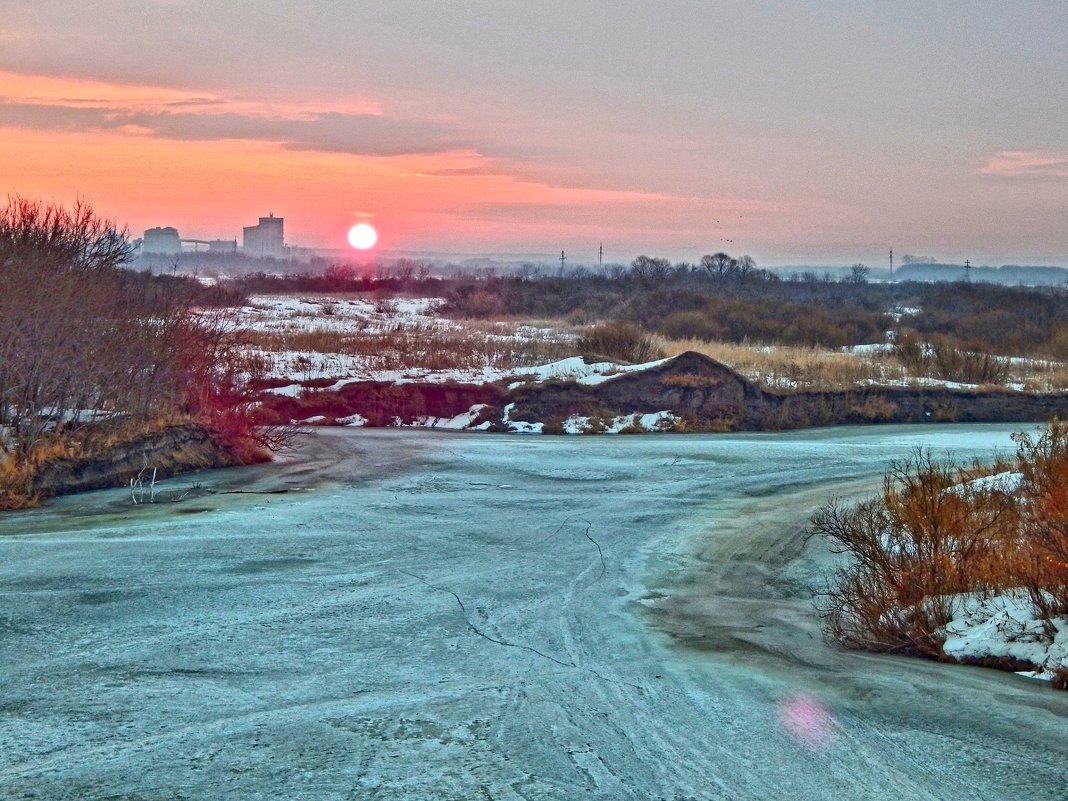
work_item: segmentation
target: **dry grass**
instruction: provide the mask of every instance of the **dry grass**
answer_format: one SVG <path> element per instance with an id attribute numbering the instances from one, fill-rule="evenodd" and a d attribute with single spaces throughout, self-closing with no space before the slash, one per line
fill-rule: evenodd
<path id="1" fill-rule="evenodd" d="M 308 373 L 350 372 L 356 361 L 362 370 L 477 370 L 488 366 L 503 370 L 546 363 L 574 355 L 575 332 L 566 325 L 525 320 L 488 321 L 484 320 L 449 320 L 424 316 L 395 316 L 391 301 L 378 301 L 374 319 L 356 316 L 346 317 L 343 305 L 324 300 L 323 324 L 285 324 L 285 317 L 280 318 L 281 325 L 241 331 L 241 339 L 249 349 L 265 355 L 276 354 L 298 355 L 293 359 Z"/>
<path id="2" fill-rule="evenodd" d="M 758 385 L 771 388 L 789 388 L 809 390 L 840 390 L 864 384 L 912 385 L 922 382 L 890 353 L 878 352 L 851 353 L 811 347 L 727 343 L 690 339 L 681 340 L 654 337 L 656 344 L 669 356 L 692 350 L 708 356 L 729 366 Z M 1068 364 L 1048 361 L 1016 359 L 1010 362 L 1007 380 L 1010 386 L 1032 392 L 1068 391 Z"/>
<path id="3" fill-rule="evenodd" d="M 46 434 L 24 458 L 9 453 L 5 458 L 0 454 L 0 510 L 31 508 L 37 505 L 41 498 L 31 490 L 35 477 L 42 466 L 59 459 L 91 457 L 137 437 L 156 433 L 174 425 L 191 422 L 193 418 L 178 414 L 162 414 L 148 421 L 115 422 L 105 425 L 88 426 L 79 430 Z"/>
<path id="4" fill-rule="evenodd" d="M 550 362 L 572 354 L 574 349 L 568 342 L 545 339 L 527 339 L 494 334 L 465 328 L 444 330 L 420 326 L 375 333 L 345 332 L 327 329 L 316 329 L 286 332 L 248 332 L 244 342 L 253 349 L 270 352 L 298 352 L 310 354 L 333 354 L 360 358 L 366 369 L 397 370 L 421 368 L 439 370 L 460 368 L 477 369 L 485 366 L 508 369 Z"/>
<path id="5" fill-rule="evenodd" d="M 1068 390 L 1068 363 L 1042 360 L 1032 360 L 1020 361 L 1014 360 L 1010 365 L 1010 381 L 1020 382 L 1025 390 L 1036 392 L 1055 392 Z"/>
<path id="6" fill-rule="evenodd" d="M 590 338 L 603 324 L 580 326 L 560 320 L 529 320 L 499 316 L 496 320 L 442 318 L 430 311 L 419 315 L 399 314 L 396 299 L 344 294 L 311 297 L 297 296 L 311 309 L 282 313 L 269 323 L 241 332 L 250 350 L 271 358 L 271 354 L 287 354 L 287 377 L 300 378 L 349 374 L 357 370 L 464 369 L 531 367 L 582 353 Z M 693 339 L 673 339 L 651 334 L 649 352 L 661 351 L 668 356 L 693 350 L 721 361 L 761 386 L 778 389 L 835 390 L 870 384 L 907 386 L 927 383 L 891 352 L 845 352 L 815 347 L 727 343 Z M 1068 390 L 1068 364 L 1040 360 L 1010 359 L 1007 382 L 1015 388 L 1040 392 Z M 366 300 L 374 304 L 370 317 Z"/>
<path id="7" fill-rule="evenodd" d="M 694 339 L 673 340 L 657 337 L 657 344 L 667 355 L 675 355 L 687 351 L 696 351 L 726 364 L 747 378 L 764 387 L 820 390 L 839 389 L 867 382 L 905 382 L 908 378 L 903 368 L 884 354 L 852 354 L 811 347 L 791 346 L 765 346 L 702 341 Z"/>

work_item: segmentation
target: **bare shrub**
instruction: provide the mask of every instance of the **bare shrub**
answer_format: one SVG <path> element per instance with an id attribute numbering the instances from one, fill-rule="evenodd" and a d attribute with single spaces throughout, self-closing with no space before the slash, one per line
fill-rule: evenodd
<path id="1" fill-rule="evenodd" d="M 833 550 L 850 558 L 834 571 L 820 605 L 829 637 L 851 647 L 938 657 L 942 654 L 939 631 L 952 618 L 952 595 L 965 592 L 989 592 L 1000 587 L 1019 586 L 1023 562 L 1011 557 L 1010 547 L 1018 540 L 1018 502 L 1006 493 L 959 488 L 960 470 L 933 458 L 929 452 L 916 452 L 908 459 L 893 466 L 879 496 L 849 507 L 836 500 L 819 509 L 812 519 L 812 531 L 831 540 Z"/>
<path id="2" fill-rule="evenodd" d="M 892 352 L 898 361 L 914 376 L 927 376 L 931 368 L 931 354 L 927 345 L 919 340 L 913 332 L 899 332 L 894 340 Z"/>
<path id="3" fill-rule="evenodd" d="M 945 342 L 938 342 L 933 345 L 932 375 L 943 380 L 975 384 L 1003 384 L 1008 380 L 1009 370 L 1007 361 L 990 353 L 956 347 Z"/>
<path id="4" fill-rule="evenodd" d="M 912 332 L 903 332 L 898 334 L 894 344 L 893 354 L 912 375 L 970 384 L 1005 384 L 1010 376 L 1009 361 L 978 348 L 964 348 L 940 337 L 933 337 L 930 343 L 921 342 Z"/>
<path id="5" fill-rule="evenodd" d="M 1026 511 L 1022 524 L 1022 534 L 1033 553 L 1033 572 L 1029 585 L 1034 602 L 1049 615 L 1068 614 L 1068 424 L 1055 419 L 1038 438 L 1023 433 L 1015 436 L 1018 446 L 1017 468 L 1022 474 L 1021 493 Z"/>
<path id="6" fill-rule="evenodd" d="M 577 345 L 582 354 L 594 354 L 633 363 L 643 363 L 660 358 L 664 355 L 651 336 L 634 324 L 620 321 L 599 324 L 586 331 L 578 340 Z"/>
<path id="7" fill-rule="evenodd" d="M 944 660 L 942 634 L 964 592 L 987 597 L 1022 588 L 1028 590 L 1036 615 L 1047 622 L 1068 612 L 1068 426 L 1055 419 L 1041 435 L 1017 434 L 1018 450 L 1013 460 L 1000 460 L 991 468 L 976 463 L 961 469 L 919 453 L 893 468 L 880 495 L 849 507 L 836 500 L 822 507 L 812 519 L 812 531 L 830 538 L 833 549 L 849 558 L 832 573 L 820 606 L 828 636 L 847 646 L 915 654 Z M 1019 473 L 1019 482 L 973 481 L 992 471 Z M 1009 669 L 1022 669 L 1019 660 L 991 660 L 986 663 Z M 1068 686 L 1068 672 L 1060 668 L 1054 677 L 1054 686 Z"/>
<path id="8" fill-rule="evenodd" d="M 88 448 L 88 437 L 102 431 L 130 433 L 180 415 L 234 428 L 241 420 L 246 365 L 240 365 L 230 322 L 196 309 L 196 302 L 206 296 L 188 280 L 122 270 L 132 254 L 126 233 L 82 202 L 69 209 L 13 197 L 0 212 L 0 432 L 0 457 L 4 457 L 5 483 L 17 485 L 57 448 Z M 257 441 L 259 434 L 246 423 L 242 441 Z"/>

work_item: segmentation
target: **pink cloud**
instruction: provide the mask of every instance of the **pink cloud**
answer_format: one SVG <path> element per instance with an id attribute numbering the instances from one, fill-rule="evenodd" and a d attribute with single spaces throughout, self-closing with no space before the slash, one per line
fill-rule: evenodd
<path id="1" fill-rule="evenodd" d="M 987 165 L 980 170 L 980 174 L 1004 177 L 1035 176 L 1061 178 L 1068 178 L 1068 156 L 1047 153 L 1039 151 L 1000 151 L 991 156 Z"/>

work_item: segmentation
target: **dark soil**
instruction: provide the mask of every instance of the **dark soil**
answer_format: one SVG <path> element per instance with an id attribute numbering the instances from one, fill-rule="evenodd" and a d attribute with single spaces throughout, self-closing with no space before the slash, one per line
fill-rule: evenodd
<path id="1" fill-rule="evenodd" d="M 1044 422 L 1055 416 L 1068 416 L 1068 394 L 1027 394 L 998 388 L 971 389 L 873 387 L 831 392 L 796 392 L 764 390 L 717 361 L 689 351 L 658 367 L 628 374 L 589 387 L 569 380 L 525 385 L 510 391 L 501 385 L 354 382 L 335 392 L 310 392 L 301 398 L 262 394 L 262 422 L 277 423 L 323 415 L 323 425 L 359 413 L 372 427 L 411 423 L 424 416 L 448 418 L 467 412 L 474 404 L 486 405 L 477 422 L 491 421 L 493 430 L 507 430 L 502 421 L 504 406 L 511 404 L 510 421 L 543 421 L 548 429 L 573 415 L 609 419 L 616 416 L 669 410 L 682 419 L 679 431 L 741 431 L 782 430 L 821 426 L 885 423 L 1008 422 Z"/>

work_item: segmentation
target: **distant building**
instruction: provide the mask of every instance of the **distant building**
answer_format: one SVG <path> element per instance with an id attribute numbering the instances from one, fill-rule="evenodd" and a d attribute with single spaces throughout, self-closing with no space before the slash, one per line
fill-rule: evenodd
<path id="1" fill-rule="evenodd" d="M 285 250 L 286 258 L 292 261 L 310 262 L 318 256 L 318 252 L 315 248 L 295 246 L 286 246 Z"/>
<path id="2" fill-rule="evenodd" d="M 237 252 L 237 239 L 229 240 L 217 239 L 208 241 L 208 249 L 209 253 L 234 254 Z"/>
<path id="3" fill-rule="evenodd" d="M 265 218 L 261 217 L 257 226 L 243 227 L 243 250 L 246 255 L 261 257 L 283 258 L 285 254 L 283 222 L 283 218 L 276 218 L 272 214 Z"/>
<path id="4" fill-rule="evenodd" d="M 173 227 L 159 227 L 145 230 L 141 250 L 144 254 L 181 254 L 181 240 L 177 229 Z"/>

